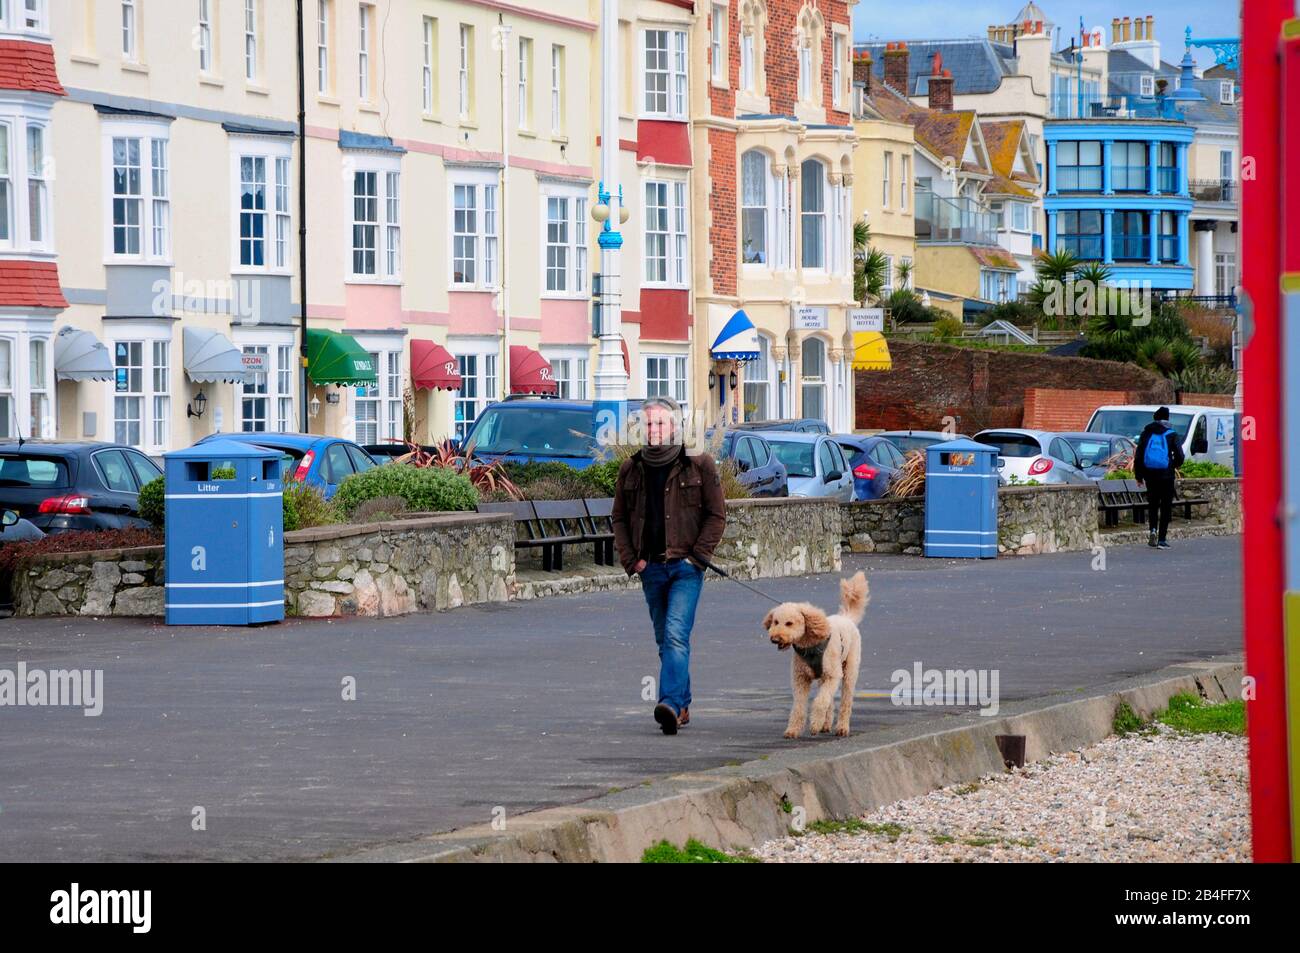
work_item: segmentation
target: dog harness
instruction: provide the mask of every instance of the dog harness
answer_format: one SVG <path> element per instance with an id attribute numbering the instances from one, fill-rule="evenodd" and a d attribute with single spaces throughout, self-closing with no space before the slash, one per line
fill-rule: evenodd
<path id="1" fill-rule="evenodd" d="M 795 653 L 812 669 L 815 679 L 821 680 L 822 675 L 823 657 L 829 644 L 829 638 L 812 647 L 804 648 L 793 646 Z"/>

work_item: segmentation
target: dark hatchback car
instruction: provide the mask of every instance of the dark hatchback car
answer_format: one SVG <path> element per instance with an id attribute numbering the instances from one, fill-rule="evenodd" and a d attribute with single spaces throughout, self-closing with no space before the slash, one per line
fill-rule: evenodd
<path id="1" fill-rule="evenodd" d="M 163 473 L 149 457 L 132 447 L 100 442 L 57 442 L 36 440 L 0 443 L 0 509 L 12 509 L 47 534 L 78 530 L 104 530 L 147 527 L 138 514 L 138 494 L 141 487 Z"/>
<path id="2" fill-rule="evenodd" d="M 739 482 L 748 488 L 751 495 L 757 497 L 787 497 L 789 493 L 787 471 L 785 466 L 773 451 L 767 440 L 757 433 L 747 433 L 730 430 L 724 433 L 717 454 L 718 459 L 732 459 L 736 462 Z"/>
<path id="3" fill-rule="evenodd" d="M 796 419 L 782 419 L 759 421 L 749 421 L 735 425 L 733 429 L 753 431 L 775 430 L 808 433 L 828 434 L 830 430 L 825 421 L 817 418 L 798 418 Z"/>
<path id="4" fill-rule="evenodd" d="M 854 435 L 833 435 L 845 454 L 854 478 L 854 500 L 877 499 L 885 495 L 890 485 L 904 466 L 904 455 L 890 439 L 881 436 L 861 437 Z"/>

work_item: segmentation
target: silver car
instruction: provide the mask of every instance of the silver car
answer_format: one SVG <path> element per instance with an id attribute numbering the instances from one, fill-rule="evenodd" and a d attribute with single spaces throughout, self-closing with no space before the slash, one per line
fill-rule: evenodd
<path id="1" fill-rule="evenodd" d="M 854 497 L 853 475 L 841 449 L 834 439 L 824 434 L 766 430 L 763 434 L 777 457 L 787 468 L 789 495 L 793 497 L 829 498 L 849 503 Z"/>
<path id="2" fill-rule="evenodd" d="M 1022 485 L 1034 482 L 1047 485 L 1070 484 L 1093 484 L 1092 480 L 1085 474 L 1075 450 L 1061 434 L 1036 430 L 1012 428 L 1000 428 L 979 432 L 973 439 L 977 442 L 997 447 L 999 454 L 996 464 L 1003 485 Z"/>

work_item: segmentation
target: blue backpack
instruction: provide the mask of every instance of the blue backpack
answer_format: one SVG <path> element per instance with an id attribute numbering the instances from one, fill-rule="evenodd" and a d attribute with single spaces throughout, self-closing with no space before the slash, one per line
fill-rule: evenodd
<path id="1" fill-rule="evenodd" d="M 1168 443 L 1169 431 L 1163 430 L 1158 433 L 1153 433 L 1148 440 L 1144 454 L 1144 467 L 1148 470 L 1159 470 L 1168 469 L 1170 465 L 1170 455 Z"/>

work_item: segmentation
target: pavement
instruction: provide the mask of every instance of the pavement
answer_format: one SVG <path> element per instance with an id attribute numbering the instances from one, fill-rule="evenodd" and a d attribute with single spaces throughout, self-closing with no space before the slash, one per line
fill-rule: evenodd
<path id="1" fill-rule="evenodd" d="M 0 860 L 288 860 L 342 856 L 546 807 L 572 804 L 665 775 L 699 771 L 830 741 L 781 739 L 789 704 L 788 657 L 767 644 L 758 624 L 770 603 L 731 582 L 706 585 L 693 638 L 691 725 L 673 738 L 660 735 L 642 696 L 643 680 L 658 674 L 654 646 L 640 592 L 611 592 L 478 607 L 389 619 L 297 620 L 259 629 L 173 628 L 138 620 L 11 619 L 0 622 L 0 667 L 103 669 L 105 708 L 97 718 L 72 708 L 0 707 Z M 997 668 L 1004 703 L 1070 691 L 1240 650 L 1240 536 L 1186 540 L 1160 553 L 1143 546 L 1110 547 L 1103 572 L 1090 552 L 975 561 L 846 555 L 844 573 L 865 569 L 872 584 L 853 735 L 955 719 L 970 709 L 894 708 L 886 696 L 898 668 Z M 775 597 L 835 605 L 835 575 L 754 582 Z M 356 700 L 343 699 L 346 679 L 355 679 Z"/>

